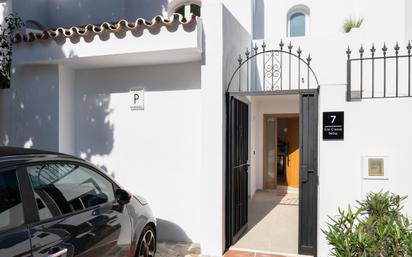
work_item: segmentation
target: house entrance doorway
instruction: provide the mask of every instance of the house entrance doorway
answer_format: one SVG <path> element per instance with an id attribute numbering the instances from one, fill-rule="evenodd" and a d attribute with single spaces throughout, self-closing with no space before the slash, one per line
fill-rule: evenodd
<path id="1" fill-rule="evenodd" d="M 279 187 L 296 188 L 298 195 L 296 199 L 296 219 L 294 223 L 296 227 L 295 251 L 301 254 L 316 256 L 317 250 L 317 228 L 318 152 L 318 96 L 319 82 L 311 66 L 312 59 L 310 55 L 304 58 L 301 49 L 290 44 L 286 47 L 284 43 L 280 42 L 278 50 L 268 50 L 266 43 L 262 42 L 261 48 L 255 44 L 253 51 L 248 50 L 237 58 L 238 66 L 234 71 L 228 82 L 226 90 L 226 148 L 225 201 L 225 245 L 227 249 L 241 241 L 245 234 L 250 232 L 254 217 L 250 216 L 250 210 L 249 206 L 253 207 L 253 197 L 259 189 L 269 188 L 273 191 Z M 256 115 L 252 112 L 253 108 L 253 98 L 271 98 L 269 105 L 271 109 L 263 114 L 283 113 L 296 114 L 294 117 L 270 117 L 266 119 L 266 128 L 269 132 L 266 136 L 266 150 L 262 152 L 263 146 L 263 115 Z M 275 225 L 271 226 L 262 226 L 264 231 L 256 233 L 260 235 L 267 233 L 281 233 L 277 241 L 286 241 L 280 227 Z M 260 124 L 258 148 L 251 137 L 254 124 Z M 271 207 L 265 203 L 267 198 L 263 194 L 259 202 L 263 204 L 261 211 L 257 216 L 266 217 L 269 213 L 264 210 Z M 293 99 L 293 106 L 287 103 L 279 105 L 278 98 Z M 266 171 L 263 171 L 263 158 L 265 158 Z M 255 158 L 259 158 L 260 164 L 253 166 L 256 162 Z M 287 204 L 292 201 L 283 201 L 285 197 L 281 195 L 281 200 Z M 266 182 L 263 181 L 262 175 L 266 176 Z M 278 217 L 288 217 L 287 213 Z M 273 113 L 273 106 L 277 106 Z"/>
<path id="2" fill-rule="evenodd" d="M 263 181 L 264 189 L 298 189 L 299 185 L 299 114 L 264 114 L 263 141 L 264 144 L 263 149 Z"/>
<path id="3" fill-rule="evenodd" d="M 317 188 L 318 184 L 317 165 L 317 131 L 318 126 L 317 107 L 317 91 L 309 91 L 296 94 L 279 94 L 274 93 L 261 95 L 228 95 L 228 131 L 226 189 L 226 238 L 227 248 L 236 249 L 247 249 L 290 254 L 303 254 L 316 256 L 317 224 Z"/>

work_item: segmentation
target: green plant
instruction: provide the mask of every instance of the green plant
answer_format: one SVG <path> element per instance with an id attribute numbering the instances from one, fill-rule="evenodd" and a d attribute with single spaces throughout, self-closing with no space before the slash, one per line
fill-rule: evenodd
<path id="1" fill-rule="evenodd" d="M 355 210 L 349 206 L 347 211 L 339 209 L 337 218 L 329 217 L 330 221 L 327 225 L 327 229 L 323 231 L 329 244 L 332 246 L 331 253 L 332 256 L 343 257 L 408 257 L 412 256 L 412 226 L 411 221 L 402 211 L 402 206 L 403 202 L 406 198 L 388 192 L 370 193 L 364 201 L 357 201 L 358 206 Z"/>
<path id="2" fill-rule="evenodd" d="M 0 25 L 0 88 L 8 88 L 10 85 L 10 75 L 12 56 L 12 48 L 14 32 L 18 29 L 24 25 L 20 17 L 13 13 L 11 13 L 5 17 L 2 25 Z"/>
<path id="3" fill-rule="evenodd" d="M 343 30 L 345 33 L 349 33 L 353 28 L 360 28 L 364 20 L 364 18 L 350 18 L 346 19 L 343 25 Z"/>

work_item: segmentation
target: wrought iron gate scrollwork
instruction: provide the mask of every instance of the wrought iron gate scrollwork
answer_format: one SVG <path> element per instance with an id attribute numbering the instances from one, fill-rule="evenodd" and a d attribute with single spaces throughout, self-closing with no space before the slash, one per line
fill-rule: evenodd
<path id="1" fill-rule="evenodd" d="M 312 59 L 309 53 L 306 59 L 302 58 L 302 51 L 300 47 L 294 53 L 291 41 L 285 50 L 283 41 L 281 41 L 277 50 L 266 50 L 267 46 L 264 41 L 260 48 L 256 43 L 252 49 L 253 53 L 247 47 L 244 60 L 241 54 L 238 58 L 238 66 L 230 78 L 229 82 L 226 89 L 227 92 L 246 92 L 288 90 L 295 90 L 316 89 L 319 85 L 316 75 L 312 69 L 311 64 Z"/>
<path id="2" fill-rule="evenodd" d="M 279 59 L 280 56 L 279 52 L 272 52 L 268 53 L 265 53 L 266 57 L 270 57 L 266 60 L 264 68 L 264 77 L 267 82 L 270 83 L 269 87 L 269 89 L 274 90 L 279 90 L 280 88 L 279 82 L 281 77 L 281 71 L 282 73 L 281 67 L 281 63 Z M 268 90 L 268 88 L 265 88 L 265 90 Z"/>

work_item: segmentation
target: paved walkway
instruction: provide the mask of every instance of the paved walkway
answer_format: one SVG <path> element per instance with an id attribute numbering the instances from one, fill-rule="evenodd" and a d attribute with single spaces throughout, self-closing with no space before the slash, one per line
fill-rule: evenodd
<path id="1" fill-rule="evenodd" d="M 209 256 L 202 255 L 198 244 L 195 244 L 182 242 L 162 241 L 163 242 L 158 242 L 157 249 L 156 257 L 213 257 Z M 299 255 L 291 254 L 280 254 L 258 251 L 235 249 L 232 248 L 228 251 L 227 251 L 223 257 L 299 257 Z"/>
<path id="2" fill-rule="evenodd" d="M 247 232 L 223 257 L 284 257 L 297 256 L 298 248 L 298 193 L 290 193 L 286 194 L 275 191 L 257 191 L 254 197 L 249 203 L 249 228 Z M 198 244 L 179 242 L 164 242 L 158 242 L 156 257 L 208 257 L 201 254 L 201 250 Z M 281 254 L 273 254 L 275 253 L 283 253 Z"/>
<path id="3" fill-rule="evenodd" d="M 255 195 L 249 204 L 249 228 L 247 232 L 233 247 L 240 249 L 252 249 L 258 251 L 283 253 L 294 254 L 298 254 L 298 193 L 290 193 L 286 194 L 275 191 L 257 191 Z"/>
<path id="4" fill-rule="evenodd" d="M 283 255 L 279 255 L 264 253 L 250 252 L 233 250 L 229 250 L 224 256 L 225 257 L 287 257 Z"/>

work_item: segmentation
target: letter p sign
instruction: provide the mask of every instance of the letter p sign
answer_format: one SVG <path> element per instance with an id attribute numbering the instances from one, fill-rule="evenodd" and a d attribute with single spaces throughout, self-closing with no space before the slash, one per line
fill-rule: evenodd
<path id="1" fill-rule="evenodd" d="M 144 110 L 144 91 L 141 89 L 131 89 L 129 95 L 130 103 L 130 107 L 131 111 Z"/>

